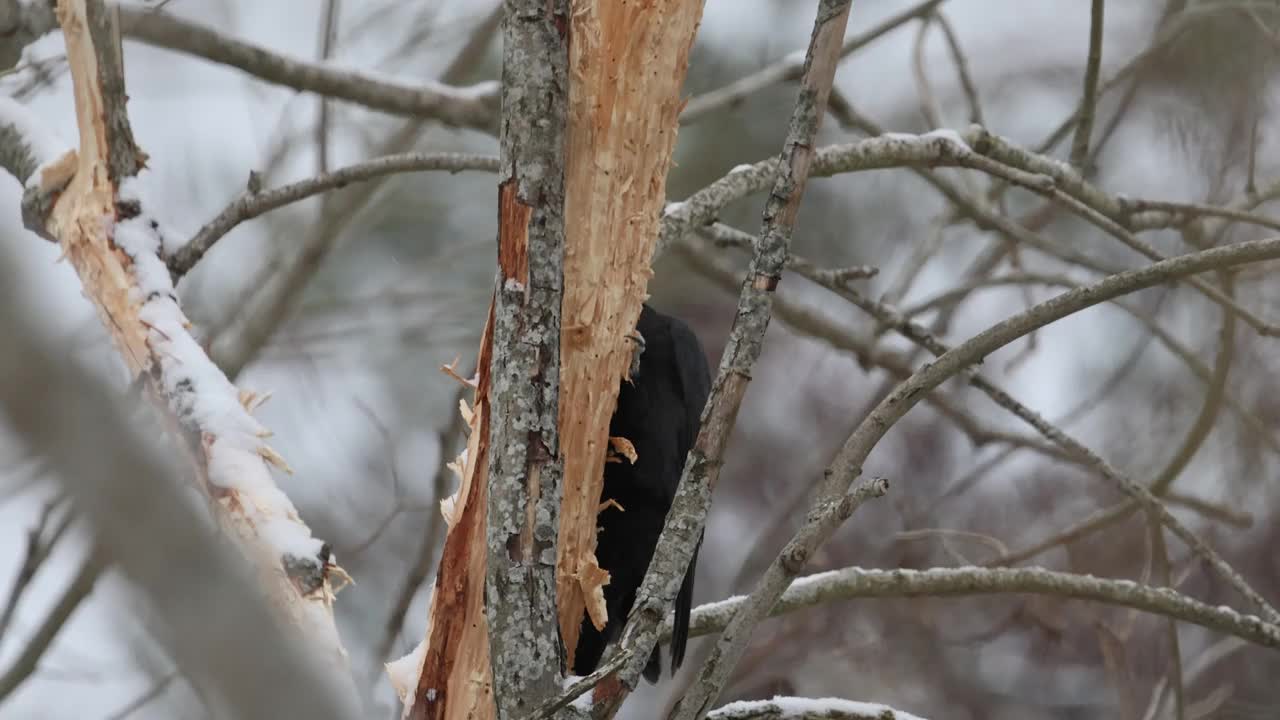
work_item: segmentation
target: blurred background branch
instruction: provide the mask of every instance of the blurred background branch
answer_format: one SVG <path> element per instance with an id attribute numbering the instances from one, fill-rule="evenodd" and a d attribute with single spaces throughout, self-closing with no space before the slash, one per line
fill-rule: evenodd
<path id="1" fill-rule="evenodd" d="M 759 625 L 721 699 L 758 701 L 743 717 L 803 709 L 768 697 L 841 695 L 936 718 L 1270 717 L 1280 705 L 1277 654 L 1256 644 L 1272 626 L 1214 609 L 1241 605 L 1229 583 L 1182 543 L 1168 543 L 1102 473 L 1134 480 L 1270 604 L 1280 597 L 1276 372 L 1274 259 L 1136 292 L 1044 326 L 935 388 L 874 447 L 862 470 L 895 479 L 893 490 L 812 554 L 813 570 L 919 571 L 920 593 L 833 595 Z M 706 602 L 747 590 L 796 530 L 826 463 L 869 411 L 938 352 L 1047 299 L 1162 258 L 1265 239 L 1277 230 L 1276 41 L 1280 13 L 1271 2 L 1166 0 L 1063 4 L 1058 0 L 885 0 L 856 7 L 843 40 L 829 113 L 774 314 L 732 434 L 707 530 L 696 599 Z M 493 282 L 494 186 L 488 173 L 406 173 L 437 158 L 494 154 L 497 2 L 203 3 L 173 0 L 121 5 L 131 119 L 150 164 L 137 185 L 170 223 L 175 247 L 227 212 L 215 245 L 185 277 L 180 293 L 200 344 L 241 386 L 275 394 L 257 413 L 297 472 L 278 483 L 359 582 L 336 605 L 368 714 L 394 715 L 394 697 L 376 668 L 421 638 L 440 523 L 434 507 L 453 489 L 443 466 L 457 449 L 457 383 L 436 368 L 474 352 Z M 128 379 L 59 250 L 22 229 L 20 185 L 10 183 L 3 263 L 5 362 L 1 393 L 11 414 L 0 433 L 0 677 L 17 679 L 2 710 L 20 717 L 198 717 L 312 698 L 264 699 L 265 685 L 326 690 L 293 656 L 242 652 L 276 631 L 241 613 L 246 597 L 208 521 L 181 493 L 159 505 L 156 482 L 180 483 L 130 427 L 153 427 L 133 406 L 119 409 Z M 691 67 L 651 302 L 689 321 L 715 360 L 723 350 L 745 266 L 759 214 L 797 87 L 812 1 L 708 0 Z M 45 138 L 76 138 L 66 57 L 48 2 L 0 2 L 0 84 Z M 902 155 L 880 169 L 822 166 L 831 149 L 958 139 L 1000 175 Z M 1178 624 L 1095 595 L 1074 595 L 1022 564 L 1032 559 L 1066 579 L 1181 607 Z M 0 159 L 23 180 L 62 149 L 56 142 L 16 147 L 0 122 Z M 639 689 L 622 716 L 647 717 L 682 694 L 693 668 L 671 682 Z M 997 594 L 937 597 L 949 567 L 981 565 Z M 57 442 L 39 440 L 32 418 L 54 424 Z M 693 645 L 685 667 L 698 668 L 707 648 Z"/>

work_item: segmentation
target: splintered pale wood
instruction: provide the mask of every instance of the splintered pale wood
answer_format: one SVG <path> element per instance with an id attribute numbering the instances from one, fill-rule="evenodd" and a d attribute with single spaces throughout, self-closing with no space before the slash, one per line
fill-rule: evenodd
<path id="1" fill-rule="evenodd" d="M 222 441 L 222 426 L 210 426 L 202 413 L 185 419 L 180 416 L 190 399 L 171 388 L 192 388 L 189 377 L 182 382 L 173 374 L 185 371 L 180 362 L 194 362 L 216 373 L 207 357 L 201 357 L 175 296 L 151 297 L 139 285 L 139 255 L 132 256 L 117 244 L 120 219 L 116 210 L 122 182 L 137 173 L 146 159 L 135 143 L 128 122 L 118 41 L 105 4 L 63 0 L 56 5 L 72 81 L 80 143 L 79 151 L 41 173 L 41 190 L 51 193 L 74 165 L 74 172 L 39 229 L 58 242 L 133 376 L 144 379 L 147 395 L 181 444 L 202 489 L 220 501 L 217 520 L 250 559 L 268 596 L 300 629 L 307 638 L 328 651 L 342 678 L 350 680 L 332 612 L 333 593 L 328 574 L 335 567 L 325 564 L 318 582 L 303 588 L 285 573 L 281 547 L 263 533 L 264 522 L 289 531 L 294 538 L 313 539 L 285 496 L 272 484 L 270 466 L 285 467 L 282 459 L 263 443 L 234 457 L 241 462 L 212 467 L 210 449 Z M 219 408 L 237 408 L 226 414 L 239 416 L 238 402 L 244 409 L 245 426 L 254 425 L 248 414 L 258 397 L 241 393 L 222 377 L 197 387 Z M 146 304 L 165 303 L 166 330 L 160 331 L 142 315 Z M 179 360 L 165 349 L 180 341 L 190 350 Z"/>
<path id="2" fill-rule="evenodd" d="M 607 620 L 602 593 L 608 577 L 599 567 L 594 554 L 597 518 L 610 419 L 616 404 L 618 384 L 630 361 L 632 346 L 627 337 L 634 329 L 646 292 L 675 139 L 690 48 L 702 15 L 703 0 L 574 0 L 571 19 L 569 118 L 566 169 L 566 232 L 561 351 L 560 440 L 564 463 L 563 497 L 557 561 L 557 593 L 561 633 L 572 663 L 585 607 L 597 628 Z"/>
<path id="3" fill-rule="evenodd" d="M 493 305 L 482 335 L 476 388 L 470 421 L 470 432 L 460 486 L 456 495 L 442 506 L 448 528 L 435 583 L 430 612 L 426 651 L 413 696 L 405 699 L 409 706 L 407 716 L 413 720 L 459 719 L 483 720 L 494 716 L 487 624 L 484 613 L 486 553 L 486 517 L 488 461 L 490 363 L 492 358 Z"/>
<path id="4" fill-rule="evenodd" d="M 130 261 L 127 255 L 112 246 L 107 235 L 107 221 L 114 220 L 116 188 L 108 164 L 109 145 L 106 101 L 101 87 L 97 56 L 89 30 L 85 2 L 59 2 L 57 13 L 65 38 L 68 63 L 71 69 L 80 145 L 74 175 L 54 206 L 46 225 L 50 236 L 58 240 L 63 252 L 80 276 L 85 295 L 92 301 L 104 325 L 111 333 L 130 371 L 135 375 L 147 367 L 150 355 L 144 326 L 138 318 L 139 307 L 129 292 L 135 284 L 128 269 Z M 41 182 L 50 183 L 50 174 L 45 173 Z M 134 145 L 131 135 L 121 141 Z M 140 158 L 141 152 L 134 146 L 133 150 Z"/>

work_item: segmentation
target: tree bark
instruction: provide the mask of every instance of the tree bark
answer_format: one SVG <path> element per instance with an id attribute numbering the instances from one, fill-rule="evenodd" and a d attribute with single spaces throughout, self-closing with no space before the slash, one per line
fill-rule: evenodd
<path id="1" fill-rule="evenodd" d="M 702 0 L 652 0 L 645 2 L 508 0 L 504 25 L 502 153 L 499 188 L 499 271 L 490 327 L 486 330 L 462 489 L 450 510 L 450 530 L 435 588 L 427 648 L 409 716 L 419 718 L 520 717 L 560 692 L 557 630 L 571 658 L 586 605 L 599 625 L 605 621 L 602 588 L 607 578 L 594 559 L 595 528 L 610 420 L 632 347 L 628 341 L 644 301 L 682 102 L 679 94 L 702 9 Z"/>
<path id="2" fill-rule="evenodd" d="M 568 89 L 568 0 L 508 0 L 503 25 L 503 61 L 498 266 L 492 342 L 486 613 L 497 718 L 516 720 L 559 691 L 560 647 L 556 623 L 555 566 L 562 467 L 558 435 L 560 360 L 560 323 L 565 229 L 564 202 L 565 121 Z"/>

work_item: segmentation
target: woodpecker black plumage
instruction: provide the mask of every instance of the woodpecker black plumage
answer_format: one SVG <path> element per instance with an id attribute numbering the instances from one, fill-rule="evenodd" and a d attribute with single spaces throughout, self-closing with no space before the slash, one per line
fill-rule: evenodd
<path id="1" fill-rule="evenodd" d="M 638 455 L 634 464 L 625 459 L 606 463 L 601 502 L 614 501 L 621 509 L 610 504 L 599 513 L 596 556 L 600 566 L 611 574 L 604 591 L 608 620 L 603 630 L 598 632 L 588 617 L 584 620 L 575 655 L 573 673 L 584 676 L 595 670 L 607 645 L 619 638 L 651 560 L 683 470 L 685 459 L 697 436 L 702 411 L 710 390 L 710 375 L 704 351 L 693 332 L 682 321 L 644 306 L 637 325 L 639 362 L 633 363 L 631 381 L 622 380 L 617 407 L 610 423 L 610 435 L 630 440 Z M 696 548 L 675 603 L 675 621 L 671 644 L 672 673 L 682 664 L 687 642 L 697 552 Z M 643 674 L 651 684 L 661 676 L 659 649 L 655 647 Z"/>

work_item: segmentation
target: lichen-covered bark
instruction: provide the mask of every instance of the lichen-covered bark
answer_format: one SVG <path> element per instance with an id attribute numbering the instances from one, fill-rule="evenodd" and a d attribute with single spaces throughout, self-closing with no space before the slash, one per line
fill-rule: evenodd
<path id="1" fill-rule="evenodd" d="M 449 529 L 434 589 L 426 652 L 406 717 L 442 719 L 520 718 L 559 690 L 559 647 L 556 632 L 554 569 L 561 469 L 557 425 L 563 240 L 563 173 L 568 12 L 568 0 L 506 0 L 502 25 L 504 41 L 500 179 L 498 189 L 498 269 L 494 299 L 481 344 L 475 400 L 469 422 L 471 431 L 459 492 L 444 507 Z"/>
<path id="2" fill-rule="evenodd" d="M 557 428 L 560 363 L 560 323 L 564 237 L 564 134 L 568 87 L 568 0 L 508 0 L 502 28 L 504 41 L 499 207 L 498 272 L 493 319 L 493 348 L 490 372 L 489 484 L 485 605 L 497 717 L 519 719 L 559 690 L 559 656 L 555 604 L 555 566 L 562 468 Z"/>
<path id="3" fill-rule="evenodd" d="M 632 346 L 626 339 L 635 326 L 646 291 L 677 128 L 689 52 L 701 18 L 704 0 L 650 0 L 623 3 L 616 0 L 573 0 L 570 30 L 568 143 L 566 166 L 566 224 L 561 369 L 560 437 L 564 458 L 564 498 L 561 509 L 557 580 L 560 629 L 571 663 L 585 608 L 599 628 L 606 620 L 602 587 L 608 579 L 594 557 L 596 525 L 610 419 L 616 404 L 619 381 L 630 361 Z"/>

